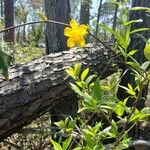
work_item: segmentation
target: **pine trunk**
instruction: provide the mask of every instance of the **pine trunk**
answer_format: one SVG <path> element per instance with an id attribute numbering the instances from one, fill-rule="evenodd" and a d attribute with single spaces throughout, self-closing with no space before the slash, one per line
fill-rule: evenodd
<path id="1" fill-rule="evenodd" d="M 13 26 L 14 26 L 14 0 L 4 0 L 4 14 L 5 28 L 7 28 Z M 15 42 L 15 38 L 14 29 L 12 29 L 10 30 L 5 32 L 4 38 L 5 42 L 9 42 L 13 43 Z"/>
<path id="2" fill-rule="evenodd" d="M 49 23 L 51 24 L 46 24 L 45 36 L 46 46 L 46 53 L 48 54 L 53 53 L 58 51 L 58 40 L 57 35 L 56 37 L 57 31 L 56 24 L 53 24 Z M 48 20 L 56 20 L 56 0 L 45 0 L 45 14 Z"/>

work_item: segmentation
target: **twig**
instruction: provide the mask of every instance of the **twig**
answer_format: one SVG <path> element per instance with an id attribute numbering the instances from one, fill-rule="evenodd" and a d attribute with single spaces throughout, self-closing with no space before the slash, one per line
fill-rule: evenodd
<path id="1" fill-rule="evenodd" d="M 128 68 L 130 68 L 122 58 L 110 47 L 106 44 L 104 43 L 106 42 L 104 42 L 97 37 L 93 34 L 90 32 L 88 32 L 90 36 L 91 35 L 93 37 L 103 45 L 109 50 L 113 52 L 115 56 L 117 56 L 121 63 L 123 64 Z"/>
<path id="2" fill-rule="evenodd" d="M 70 26 L 67 24 L 62 22 L 50 20 L 41 20 L 39 21 L 34 21 L 21 24 L 14 26 L 9 27 L 2 30 L 0 32 L 1 33 L 11 30 L 17 28 L 28 25 L 42 23 L 52 23 L 61 25 L 66 26 Z"/>

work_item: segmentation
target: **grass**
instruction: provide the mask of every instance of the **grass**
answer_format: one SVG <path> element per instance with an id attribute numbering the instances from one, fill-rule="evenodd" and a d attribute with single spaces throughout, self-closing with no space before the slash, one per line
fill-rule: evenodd
<path id="1" fill-rule="evenodd" d="M 14 49 L 15 53 L 14 54 L 15 59 L 15 63 L 23 63 L 28 62 L 32 60 L 40 57 L 45 54 L 44 49 L 36 47 L 28 46 L 22 47 L 19 45 L 18 45 L 14 47 L 15 51 Z"/>

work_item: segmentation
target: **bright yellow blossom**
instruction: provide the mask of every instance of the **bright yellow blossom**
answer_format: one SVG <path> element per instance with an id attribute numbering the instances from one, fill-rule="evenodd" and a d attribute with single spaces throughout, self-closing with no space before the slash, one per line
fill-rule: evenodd
<path id="1" fill-rule="evenodd" d="M 87 33 L 88 26 L 87 28 L 87 26 L 82 24 L 80 25 L 78 25 L 78 24 L 73 18 L 70 22 L 70 27 L 66 27 L 64 30 L 64 35 L 68 37 L 69 37 L 67 41 L 67 46 L 71 48 L 75 46 L 76 45 L 80 47 L 83 47 L 85 44 L 85 39 L 84 39 Z"/>

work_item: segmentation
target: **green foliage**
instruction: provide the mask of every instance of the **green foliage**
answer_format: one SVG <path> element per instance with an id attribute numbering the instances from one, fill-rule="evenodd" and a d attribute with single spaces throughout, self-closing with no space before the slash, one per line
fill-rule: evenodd
<path id="1" fill-rule="evenodd" d="M 74 120 L 70 120 L 70 119 L 68 116 L 67 119 L 66 117 L 64 121 L 62 120 L 58 122 L 55 123 L 55 125 L 56 125 L 60 128 L 62 128 L 61 132 L 66 133 L 64 132 L 69 132 L 73 131 L 74 127 L 75 129 L 76 121 Z"/>
<path id="2" fill-rule="evenodd" d="M 114 150 L 121 150 L 129 148 L 129 143 L 132 137 L 129 137 L 128 134 L 135 125 L 147 120 L 148 117 L 150 117 L 150 108 L 146 107 L 141 110 L 138 109 L 138 104 L 142 100 L 141 93 L 144 88 L 148 83 L 150 79 L 150 73 L 148 70 L 150 61 L 146 62 L 141 65 L 132 57 L 136 54 L 137 50 L 131 50 L 130 52 L 126 52 L 130 43 L 130 38 L 133 33 L 138 33 L 142 31 L 149 31 L 149 28 L 142 28 L 131 31 L 131 25 L 137 22 L 141 22 L 143 20 L 137 20 L 127 21 L 129 10 L 137 10 L 135 11 L 143 10 L 149 13 L 149 8 L 138 7 L 129 9 L 127 9 L 126 4 L 127 0 L 117 2 L 113 0 L 113 3 L 123 8 L 122 13 L 119 14 L 125 14 L 119 20 L 121 24 L 120 30 L 114 31 L 109 27 L 103 24 L 99 24 L 100 27 L 114 36 L 116 40 L 115 51 L 117 55 L 121 54 L 124 58 L 124 63 L 128 68 L 132 70 L 136 81 L 136 85 L 128 84 L 128 87 L 119 86 L 124 89 L 130 95 L 125 99 L 118 99 L 116 95 L 116 91 L 118 87 L 120 79 L 114 75 L 107 81 L 101 81 L 95 74 L 91 75 L 89 68 L 84 68 L 82 72 L 82 66 L 79 62 L 72 67 L 68 67 L 66 73 L 75 81 L 69 84 L 74 92 L 76 92 L 79 98 L 79 104 L 78 117 L 74 119 L 70 117 L 65 118 L 65 119 L 55 123 L 56 126 L 60 128 L 59 134 L 65 135 L 65 139 L 61 137 L 59 139 L 57 142 L 51 138 L 49 140 L 52 145 L 54 150 L 65 150 L 69 149 L 78 150 L 102 150 L 106 149 L 105 141 L 109 139 L 113 139 L 114 143 L 111 143 L 109 149 Z M 15 46 L 15 62 L 26 62 L 38 57 L 44 53 L 41 49 L 33 47 L 27 47 Z M 5 78 L 8 79 L 7 56 L 1 48 L 0 50 L 0 68 Z M 31 39 L 33 45 L 37 45 L 38 42 L 43 34 L 42 35 L 42 30 L 43 26 L 36 26 L 28 37 Z M 95 115 L 93 114 L 97 114 L 100 118 L 101 121 L 97 120 L 89 124 L 89 120 Z M 127 103 L 129 99 L 133 99 L 133 107 L 128 107 Z M 39 15 L 43 20 L 44 18 L 43 14 L 39 13 Z M 72 148 L 71 146 L 76 142 L 76 147 Z M 118 121 L 113 118 L 114 113 Z M 149 50 L 149 45 L 144 48 Z M 145 56 L 149 58 L 148 54 L 145 54 Z M 127 127 L 131 124 L 130 128 Z M 130 61 L 127 60 L 130 58 Z"/>
<path id="3" fill-rule="evenodd" d="M 27 47 L 23 47 L 20 45 L 15 45 L 14 47 L 14 51 L 15 63 L 23 63 L 28 62 L 41 56 L 44 55 L 44 50 L 40 48 L 32 46 Z"/>
<path id="4" fill-rule="evenodd" d="M 2 43 L 0 47 L 0 70 L 1 74 L 5 77 L 5 80 L 9 80 L 8 70 L 8 66 L 13 64 L 16 63 L 23 63 L 28 62 L 41 56 L 44 55 L 44 51 L 43 49 L 31 46 L 29 47 L 22 47 L 21 45 L 17 45 L 11 46 L 13 45 L 7 45 L 6 43 Z"/>
<path id="5" fill-rule="evenodd" d="M 125 130 L 120 133 L 120 124 L 112 119 L 112 114 L 115 113 L 120 121 L 121 121 L 123 126 L 127 126 L 129 122 L 133 122 L 135 124 L 138 122 L 144 121 L 146 118 L 150 116 L 150 108 L 145 108 L 139 111 L 136 105 L 132 108 L 126 105 L 129 98 L 124 99 L 126 100 L 121 101 L 116 98 L 110 96 L 109 93 L 110 91 L 103 90 L 100 80 L 94 75 L 87 75 L 90 73 L 89 68 L 84 69 L 81 73 L 81 64 L 75 64 L 74 67 L 70 67 L 66 71 L 75 81 L 75 83 L 70 83 L 72 89 L 79 95 L 81 104 L 78 112 L 79 114 L 80 125 L 77 125 L 75 120 L 70 120 L 67 118 L 63 121 L 56 123 L 56 125 L 62 129 L 63 133 L 68 133 L 68 138 L 76 132 L 75 140 L 76 136 L 80 137 L 80 141 L 77 145 L 73 150 L 90 150 L 94 149 L 95 150 L 99 149 L 101 150 L 105 149 L 105 145 L 103 145 L 103 141 L 112 138 L 120 142 L 112 144 L 110 149 L 117 150 L 122 150 L 128 148 L 128 145 L 131 138 L 127 136 L 131 128 L 129 130 Z M 100 122 L 96 122 L 91 126 L 87 124 L 88 120 L 87 118 L 81 116 L 86 116 L 86 113 L 90 113 L 96 113 L 101 114 L 109 123 L 108 127 L 104 127 L 105 121 L 104 123 L 102 119 Z M 136 103 L 138 100 L 138 94 L 136 94 L 136 91 L 141 92 L 141 81 L 138 86 L 139 87 L 133 88 L 131 84 L 128 84 L 128 87 L 122 87 L 131 95 L 129 96 L 134 97 Z M 62 149 L 61 145 L 52 141 L 54 148 L 58 147 Z M 148 65 L 147 63 L 140 67 L 140 69 L 146 69 Z M 70 129 L 69 125 L 71 121 L 73 125 L 72 125 Z M 114 79 L 111 82 L 113 85 L 115 80 Z M 148 78 L 144 80 L 149 80 Z M 142 82 L 143 85 L 143 79 Z"/>
<path id="6" fill-rule="evenodd" d="M 0 70 L 2 74 L 5 78 L 7 80 L 9 80 L 8 70 L 7 59 L 6 53 L 2 50 L 2 47 L 0 47 Z"/>
<path id="7" fill-rule="evenodd" d="M 38 46 L 38 44 L 40 41 L 44 36 L 44 25 L 42 24 L 38 24 L 40 25 L 36 25 L 32 26 L 32 28 L 30 32 L 28 34 L 28 40 L 29 40 L 31 45 L 34 46 Z"/>
<path id="8" fill-rule="evenodd" d="M 128 10 L 125 4 L 126 2 L 125 0 L 122 6 L 120 2 L 116 4 L 120 7 L 124 7 L 124 14 L 123 19 L 120 18 L 121 25 L 120 30 L 114 31 L 107 26 L 101 23 L 99 26 L 114 36 L 116 40 L 115 53 L 119 55 L 121 54 L 124 58 L 124 64 L 132 70 L 135 77 L 136 85 L 128 84 L 128 87 L 120 87 L 125 89 L 125 90 L 130 96 L 123 100 L 118 100 L 114 92 L 112 96 L 111 89 L 113 87 L 117 87 L 119 79 L 112 77 L 109 83 L 105 84 L 101 81 L 100 81 L 96 75 L 90 75 L 89 76 L 90 72 L 89 68 L 84 69 L 81 73 L 81 64 L 76 64 L 65 71 L 76 81 L 74 83 L 70 83 L 72 89 L 79 95 L 80 99 L 80 107 L 78 111 L 79 115 L 78 119 L 80 119 L 82 123 L 76 129 L 77 125 L 75 126 L 74 131 L 75 129 L 79 131 L 78 136 L 81 137 L 80 141 L 75 149 L 76 150 L 89 150 L 96 149 L 94 150 L 101 149 L 99 150 L 105 149 L 105 145 L 103 144 L 104 140 L 110 139 L 114 139 L 117 141 L 111 144 L 110 149 L 116 150 L 120 150 L 127 149 L 129 145 L 128 146 L 130 139 L 132 138 L 128 136 L 128 132 L 139 122 L 145 121 L 150 115 L 149 109 L 145 107 L 144 109 L 140 110 L 138 109 L 137 104 L 141 101 L 142 97 L 141 98 L 141 93 L 143 89 L 148 82 L 150 78 L 150 74 L 147 70 L 150 62 L 146 62 L 141 65 L 132 57 L 136 54 L 137 50 L 131 50 L 130 52 L 126 52 L 130 43 L 130 38 L 133 33 L 138 33 L 138 32 L 150 30 L 149 28 L 142 28 L 131 31 L 131 25 L 137 22 L 141 22 L 143 20 L 136 20 L 128 21 L 127 18 L 128 14 Z M 105 119 L 101 119 L 101 121 L 97 123 L 97 122 L 91 125 L 87 124 L 88 120 L 86 113 L 97 114 L 101 114 L 101 118 Z M 127 101 L 132 98 L 134 101 L 133 107 L 127 107 Z M 118 122 L 112 119 L 114 113 L 119 120 Z M 121 125 L 117 123 L 122 121 L 122 126 L 123 130 L 120 132 Z M 127 127 L 130 123 L 134 124 L 128 129 Z M 103 124 L 107 125 L 106 124 L 105 120 L 108 122 L 108 126 L 104 127 Z M 142 38 L 146 41 L 144 37 Z M 127 59 L 130 58 L 130 61 Z"/>
<path id="9" fill-rule="evenodd" d="M 67 150 L 72 140 L 72 136 L 71 136 L 68 138 L 64 141 L 63 140 L 62 146 L 58 143 L 51 139 L 50 140 L 50 141 L 52 144 L 54 148 L 54 150 Z"/>
<path id="10" fill-rule="evenodd" d="M 144 49 L 144 54 L 146 58 L 150 61 L 150 44 L 148 43 L 147 43 Z"/>

